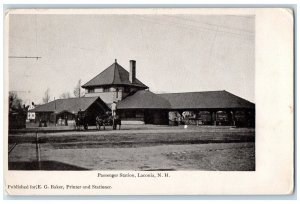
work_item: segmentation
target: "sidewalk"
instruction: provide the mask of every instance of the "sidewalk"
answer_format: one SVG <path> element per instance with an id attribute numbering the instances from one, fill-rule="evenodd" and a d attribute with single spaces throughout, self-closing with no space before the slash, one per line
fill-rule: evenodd
<path id="1" fill-rule="evenodd" d="M 9 133 L 33 133 L 37 132 L 46 133 L 59 132 L 74 131 L 75 129 L 75 128 L 74 124 L 71 124 L 68 126 L 59 125 L 55 126 L 55 125 L 51 123 L 47 123 L 47 127 L 40 127 L 39 128 L 38 123 L 26 123 L 26 129 L 15 129 L 9 130 Z"/>

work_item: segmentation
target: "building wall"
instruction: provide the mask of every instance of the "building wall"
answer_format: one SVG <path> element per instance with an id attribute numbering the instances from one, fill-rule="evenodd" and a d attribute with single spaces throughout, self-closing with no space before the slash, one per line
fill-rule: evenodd
<path id="1" fill-rule="evenodd" d="M 113 91 L 111 92 L 101 92 L 87 93 L 86 92 L 85 97 L 95 97 L 97 96 L 101 98 L 106 104 L 110 104 L 114 102 L 112 101 L 120 101 L 122 99 L 123 93 L 122 91 L 117 91 L 119 92 Z"/>
<path id="2" fill-rule="evenodd" d="M 32 121 L 34 121 L 36 117 L 34 112 L 28 112 L 27 115 L 27 120 Z M 35 108 L 35 106 L 31 104 L 28 109 L 29 110 L 31 110 Z"/>
<path id="3" fill-rule="evenodd" d="M 152 109 L 148 110 L 145 110 L 145 124 L 150 124 L 163 125 L 167 125 L 169 123 L 168 112 L 167 110 L 159 110 Z"/>
<path id="4" fill-rule="evenodd" d="M 118 111 L 117 113 L 120 117 L 122 121 L 139 121 L 144 122 L 144 110 L 124 110 L 126 111 L 120 110 L 122 111 Z"/>
<path id="5" fill-rule="evenodd" d="M 99 96 L 105 103 L 110 104 L 114 102 L 115 101 L 119 101 L 126 97 L 129 93 L 135 92 L 139 90 L 138 88 L 134 87 L 126 87 L 128 88 L 123 87 L 119 87 L 115 86 L 117 87 L 112 87 L 106 88 L 100 87 L 92 89 L 86 89 L 85 92 L 85 97 L 94 97 Z"/>
<path id="6" fill-rule="evenodd" d="M 162 110 L 144 109 L 131 109 L 127 110 L 119 110 L 118 113 L 121 119 L 123 125 L 123 122 L 131 121 L 132 122 L 136 121 L 137 122 L 143 122 L 143 124 L 158 124 L 163 125 L 168 124 L 168 111 L 166 110 Z"/>

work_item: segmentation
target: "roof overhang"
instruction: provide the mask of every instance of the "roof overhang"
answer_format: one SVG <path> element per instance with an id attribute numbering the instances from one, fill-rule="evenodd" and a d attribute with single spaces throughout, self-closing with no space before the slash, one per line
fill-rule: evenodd
<path id="1" fill-rule="evenodd" d="M 85 88 L 101 88 L 111 86 L 120 86 L 135 87 L 147 89 L 150 87 L 146 86 L 145 86 L 137 84 L 103 84 L 99 85 L 84 85 L 80 87 L 87 89 Z"/>

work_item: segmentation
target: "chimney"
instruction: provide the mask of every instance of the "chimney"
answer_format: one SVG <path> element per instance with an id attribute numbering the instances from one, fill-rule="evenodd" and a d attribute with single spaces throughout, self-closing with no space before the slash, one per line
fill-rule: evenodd
<path id="1" fill-rule="evenodd" d="M 129 76 L 129 80 L 132 84 L 135 80 L 136 76 L 136 61 L 134 60 L 130 60 L 130 71 Z"/>

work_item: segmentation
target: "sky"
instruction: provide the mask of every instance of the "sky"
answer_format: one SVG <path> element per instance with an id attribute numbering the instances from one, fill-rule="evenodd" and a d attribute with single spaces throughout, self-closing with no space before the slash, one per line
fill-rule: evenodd
<path id="1" fill-rule="evenodd" d="M 112 64 L 116 58 L 118 63 L 129 71 L 129 60 L 136 60 L 136 77 L 149 87 L 150 91 L 157 93 L 168 93 L 225 90 L 255 103 L 255 16 L 219 15 L 133 15 L 33 15 L 15 14 L 10 16 L 9 23 L 9 70 L 9 90 L 17 93 L 27 104 L 33 102 L 37 104 L 42 103 L 42 99 L 46 90 L 50 89 L 51 100 L 58 97 L 65 92 L 72 93 L 80 78 L 83 85 Z M 37 60 L 33 58 L 11 58 L 16 56 L 41 57 Z"/>

